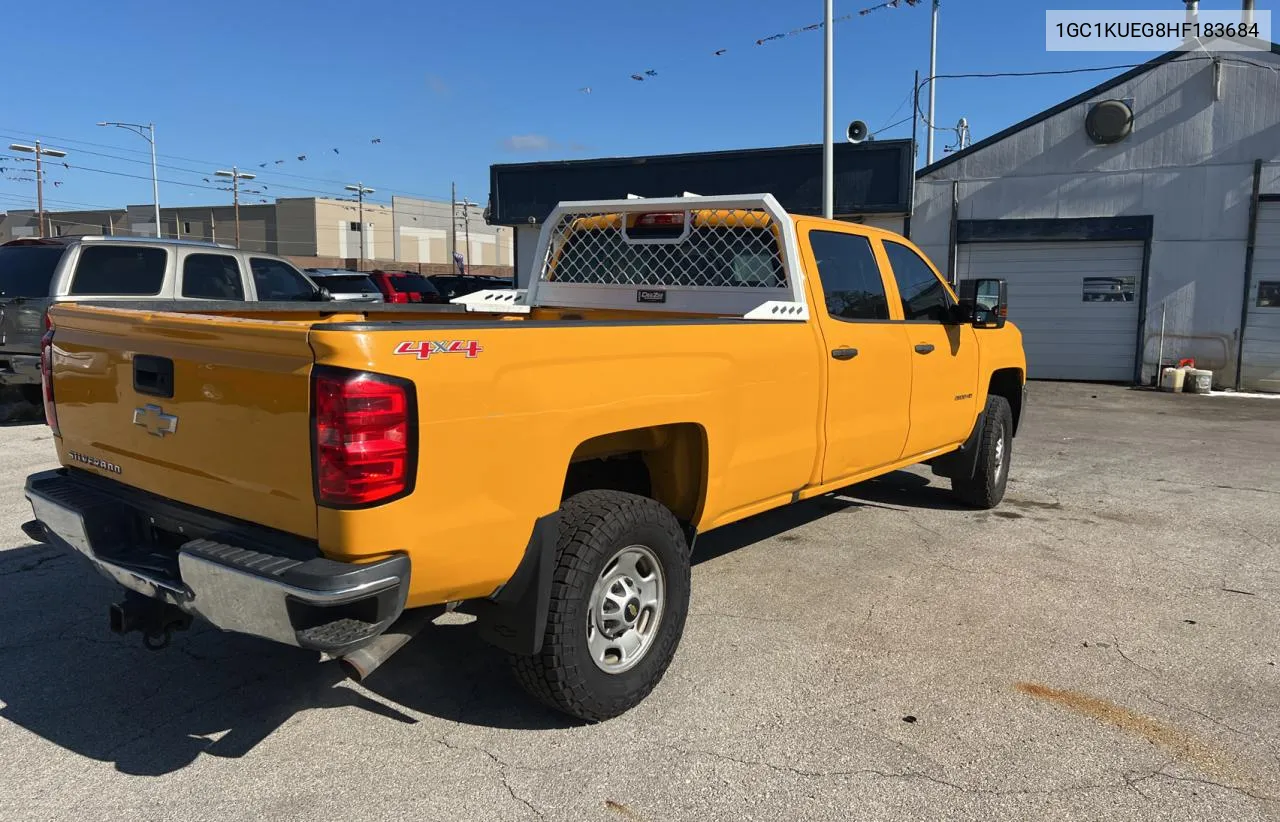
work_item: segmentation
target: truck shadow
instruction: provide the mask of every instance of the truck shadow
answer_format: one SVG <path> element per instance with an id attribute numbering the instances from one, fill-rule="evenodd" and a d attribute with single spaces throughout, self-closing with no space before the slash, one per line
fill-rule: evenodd
<path id="1" fill-rule="evenodd" d="M 120 593 L 76 556 L 44 545 L 23 545 L 0 553 L 0 718 L 80 756 L 111 763 L 122 773 L 151 777 L 171 773 L 192 763 L 201 755 L 235 759 L 243 756 L 290 720 L 315 709 L 361 708 L 361 714 L 346 712 L 322 720 L 340 725 L 335 733 L 357 737 L 364 721 L 414 724 L 435 718 L 468 725 L 532 731 L 571 727 L 576 721 L 538 705 L 513 682 L 502 654 L 479 639 L 474 624 L 436 624 L 427 629 L 358 687 L 353 687 L 336 662 L 317 663 L 317 655 L 198 624 L 161 653 L 145 651 L 137 634 L 122 638 L 108 633 L 106 610 Z M 874 503 L 867 485 L 795 505 L 714 532 L 698 543 L 694 562 L 705 562 L 828 515 Z M 11 768 L 38 767 L 21 761 L 31 748 L 10 752 Z M 885 489 L 893 503 L 911 505 L 906 498 L 920 490 L 907 488 L 900 497 Z"/>

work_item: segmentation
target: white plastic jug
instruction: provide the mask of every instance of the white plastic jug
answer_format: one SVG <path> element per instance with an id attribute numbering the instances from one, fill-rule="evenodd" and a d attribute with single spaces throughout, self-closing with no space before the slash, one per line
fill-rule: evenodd
<path id="1" fill-rule="evenodd" d="M 1165 391 L 1176 392 L 1182 392 L 1186 372 L 1184 368 L 1165 367 L 1162 372 L 1160 388 Z"/>

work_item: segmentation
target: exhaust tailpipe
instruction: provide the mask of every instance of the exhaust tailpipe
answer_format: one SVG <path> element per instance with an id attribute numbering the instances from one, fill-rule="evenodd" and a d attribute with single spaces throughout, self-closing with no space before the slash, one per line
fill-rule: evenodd
<path id="1" fill-rule="evenodd" d="M 388 659 L 411 640 L 436 616 L 440 613 L 440 609 L 426 608 L 419 608 L 404 614 L 386 631 L 368 644 L 341 657 L 339 663 L 350 678 L 361 681 L 369 676 Z"/>

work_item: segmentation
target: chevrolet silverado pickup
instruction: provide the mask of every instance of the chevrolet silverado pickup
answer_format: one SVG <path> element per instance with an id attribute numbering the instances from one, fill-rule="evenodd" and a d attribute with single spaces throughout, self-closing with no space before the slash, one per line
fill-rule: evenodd
<path id="1" fill-rule="evenodd" d="M 218 627 L 319 651 L 365 676 L 429 620 L 453 608 L 475 616 L 481 636 L 511 654 L 514 677 L 544 703 L 587 721 L 607 720 L 638 704 L 658 684 L 677 650 L 689 606 L 691 553 L 697 534 L 916 463 L 928 463 L 968 505 L 991 508 L 1002 500 L 1024 400 L 1025 358 L 999 279 L 966 281 L 956 292 L 917 248 L 899 235 L 857 224 L 787 214 L 770 194 L 561 203 L 544 224 L 528 289 L 479 291 L 442 306 L 183 303 L 56 304 L 42 346 L 43 400 L 62 468 L 30 476 L 25 489 L 35 514 L 27 533 L 81 554 L 126 592 L 110 612 L 113 631 L 139 631 L 153 648 L 198 617 Z"/>

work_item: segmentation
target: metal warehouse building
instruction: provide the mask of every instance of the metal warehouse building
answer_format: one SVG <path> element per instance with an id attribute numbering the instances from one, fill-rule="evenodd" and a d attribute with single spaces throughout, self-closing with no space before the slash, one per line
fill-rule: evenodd
<path id="1" fill-rule="evenodd" d="M 1031 378 L 1148 381 L 1157 373 L 1162 339 L 1164 360 L 1194 357 L 1198 367 L 1214 369 L 1216 385 L 1280 392 L 1280 47 L 1260 51 L 1211 54 L 1205 50 L 1167 53 L 927 167 L 918 172 L 910 235 L 953 280 L 985 275 L 1008 278 L 1011 319 L 1023 330 Z"/>

